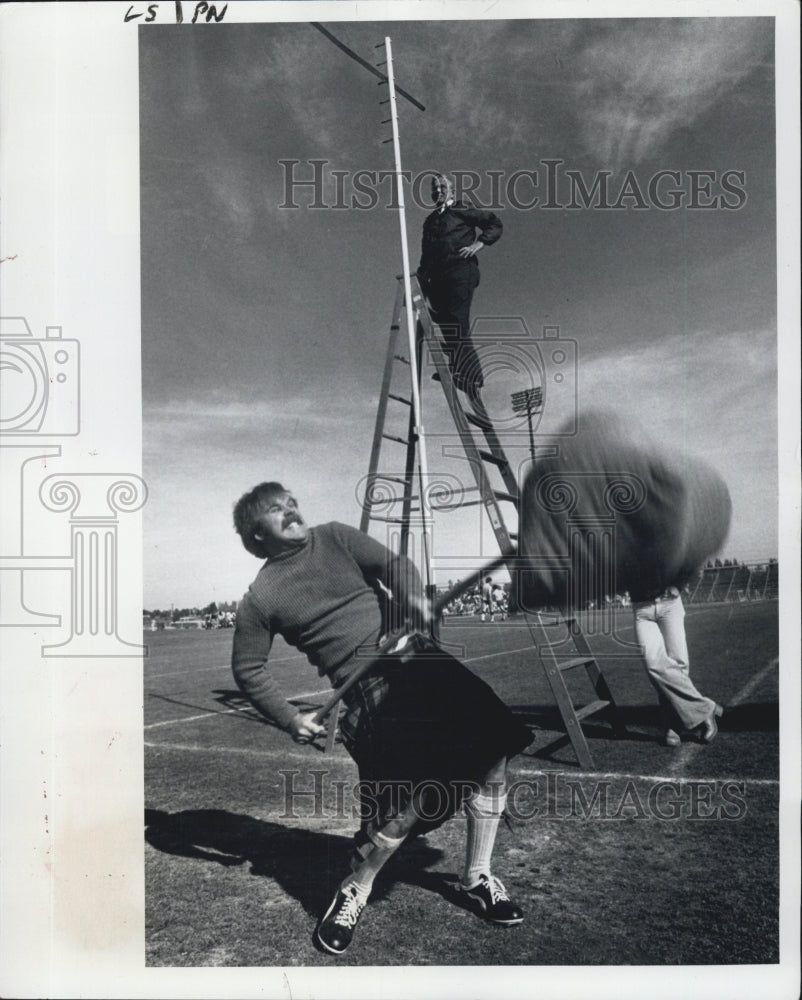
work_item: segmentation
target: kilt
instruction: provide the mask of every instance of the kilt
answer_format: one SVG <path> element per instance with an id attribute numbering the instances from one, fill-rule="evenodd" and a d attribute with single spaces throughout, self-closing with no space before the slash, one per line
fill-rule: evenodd
<path id="1" fill-rule="evenodd" d="M 414 790 L 425 790 L 425 817 L 418 827 L 434 828 L 454 814 L 471 788 L 479 785 L 493 763 L 522 751 L 532 741 L 532 734 L 485 683 L 460 662 L 423 636 L 415 636 L 402 654 L 386 656 L 344 696 L 345 711 L 339 725 L 344 745 L 359 767 L 362 820 L 380 824 L 406 807 Z"/>

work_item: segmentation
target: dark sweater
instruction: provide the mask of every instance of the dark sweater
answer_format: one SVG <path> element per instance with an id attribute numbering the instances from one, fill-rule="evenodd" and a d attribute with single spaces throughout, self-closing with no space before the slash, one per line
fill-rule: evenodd
<path id="1" fill-rule="evenodd" d="M 262 714 L 286 728 L 298 711 L 283 695 L 267 664 L 274 635 L 278 634 L 308 657 L 321 675 L 328 675 L 334 684 L 341 684 L 355 664 L 355 653 L 360 647 L 375 648 L 384 626 L 377 582 L 392 590 L 394 598 L 403 604 L 409 587 L 420 587 L 419 577 L 410 560 L 395 558 L 387 548 L 361 531 L 335 521 L 311 529 L 306 544 L 267 560 L 238 607 L 231 666 L 238 685 Z"/>
<path id="2" fill-rule="evenodd" d="M 478 241 L 490 246 L 500 238 L 503 228 L 501 220 L 494 213 L 457 202 L 441 211 L 437 209 L 426 218 L 423 227 L 421 256 L 418 272 L 425 277 L 431 277 L 452 265 L 467 263 L 470 259 L 476 264 L 476 258 L 460 258 L 459 251 L 463 248 L 469 246 L 477 239 L 475 231 L 479 230 Z"/>

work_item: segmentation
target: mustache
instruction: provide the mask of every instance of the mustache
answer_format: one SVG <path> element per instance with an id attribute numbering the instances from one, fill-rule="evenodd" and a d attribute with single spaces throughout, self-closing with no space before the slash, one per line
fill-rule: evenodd
<path id="1" fill-rule="evenodd" d="M 300 514 L 294 513 L 289 513 L 284 517 L 282 524 L 282 528 L 285 528 L 289 526 L 294 523 L 303 524 L 303 519 Z"/>

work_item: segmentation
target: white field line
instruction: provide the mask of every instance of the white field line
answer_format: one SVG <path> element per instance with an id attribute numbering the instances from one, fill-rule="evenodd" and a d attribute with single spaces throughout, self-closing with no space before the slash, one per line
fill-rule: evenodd
<path id="1" fill-rule="evenodd" d="M 254 757 L 259 758 L 275 758 L 276 750 L 261 750 L 249 748 L 223 747 L 204 744 L 176 743 L 159 743 L 145 740 L 143 746 L 147 748 L 162 751 L 172 751 L 192 753 L 212 753 Z M 322 754 L 313 757 L 308 752 L 281 747 L 281 760 L 302 760 L 308 764 L 316 761 Z M 346 758 L 338 757 L 336 762 L 344 762 Z M 346 760 L 350 764 L 350 757 Z"/>
<path id="2" fill-rule="evenodd" d="M 145 681 L 180 675 L 223 670 L 230 670 L 230 665 L 226 664 L 175 671 L 171 671 L 157 674 L 147 675 Z M 471 662 L 531 650 L 533 646 L 529 645 L 519 649 L 505 650 L 470 658 L 463 658 L 463 662 Z M 269 663 L 274 664 L 297 661 L 307 659 L 300 653 L 294 656 L 271 659 Z"/>
<path id="3" fill-rule="evenodd" d="M 765 667 L 757 674 L 752 677 L 728 702 L 728 707 L 735 707 L 743 703 L 764 680 L 778 668 L 779 658 L 775 657 L 767 663 Z M 686 743 L 673 759 L 670 769 L 674 774 L 683 770 L 705 745 L 700 743 L 694 744 Z"/>
<path id="4" fill-rule="evenodd" d="M 234 712 L 246 710 L 245 708 L 240 708 L 221 711 L 212 711 L 199 715 L 166 720 L 146 725 L 144 729 L 182 723 Z M 530 643 L 527 646 L 513 649 L 506 649 L 487 654 L 472 657 L 462 658 L 462 663 L 471 663 L 533 650 Z M 328 690 L 308 692 L 288 696 L 288 701 L 299 700 L 316 695 L 327 694 Z M 148 676 L 146 680 L 155 679 L 161 677 L 172 676 L 200 671 L 187 670 Z M 302 653 L 297 656 L 284 657 L 270 661 L 273 663 L 288 662 L 302 658 Z M 635 626 L 624 626 L 616 631 L 632 630 Z M 212 670 L 223 669 L 219 667 L 208 667 L 200 670 Z M 733 700 L 732 704 L 737 704 Z"/>
<path id="5" fill-rule="evenodd" d="M 211 711 L 199 715 L 187 716 L 153 723 L 143 726 L 145 730 L 153 728 L 199 720 L 246 710 L 251 706 L 243 707 L 218 711 Z M 524 651 L 531 649 L 531 645 L 521 649 L 509 650 L 503 650 L 495 653 L 464 659 L 463 662 L 468 663 Z M 287 700 L 294 701 L 316 696 L 327 695 L 331 689 L 325 689 L 321 691 L 307 692 L 289 695 Z M 158 676 L 167 676 L 165 673 Z M 281 662 L 277 660 L 273 662 Z"/>
<path id="6" fill-rule="evenodd" d="M 175 671 L 171 671 L 158 674 L 145 675 L 145 681 L 173 676 L 178 676 L 186 674 L 195 674 L 203 672 L 222 670 L 231 670 L 230 664 L 216 665 L 207 667 L 193 668 Z M 271 663 L 276 663 L 291 662 L 295 660 L 305 659 L 301 653 L 292 656 L 277 658 L 271 658 Z"/>
<path id="7" fill-rule="evenodd" d="M 731 777 L 685 777 L 672 774 L 668 775 L 650 775 L 620 772 L 590 772 L 569 770 L 559 771 L 552 769 L 522 767 L 516 763 L 511 766 L 508 778 L 508 785 L 513 784 L 518 773 L 528 776 L 545 776 L 549 774 L 556 774 L 563 778 L 574 778 L 599 780 L 606 779 L 656 782 L 687 783 L 722 783 L 726 782 L 735 783 L 743 782 L 750 785 L 765 786 L 779 786 L 779 779 Z"/>
<path id="8" fill-rule="evenodd" d="M 658 782 L 665 781 L 684 783 L 736 782 L 745 780 L 749 786 L 779 786 L 779 779 L 698 777 L 686 778 L 678 774 L 702 748 L 703 744 L 686 744 L 673 760 L 668 775 L 646 775 L 621 772 L 598 772 L 560 771 L 554 769 L 532 768 L 515 764 L 513 768 L 512 781 L 516 774 L 543 776 L 553 773 L 575 778 L 600 780 L 604 779 Z M 189 752 L 207 752 L 228 753 L 260 757 L 273 755 L 274 751 L 263 751 L 246 748 L 231 748 L 192 744 L 162 744 L 145 741 L 144 745 L 149 748 Z M 756 675 L 745 684 L 728 703 L 731 708 L 742 703 L 779 664 L 776 656 Z M 250 705 L 238 708 L 149 724 L 145 729 L 208 718 L 217 715 L 251 710 Z M 309 753 L 295 752 L 288 748 L 282 752 L 285 757 L 310 761 Z M 294 700 L 329 693 L 325 690 L 294 695 Z"/>
<path id="9" fill-rule="evenodd" d="M 750 679 L 728 703 L 731 706 L 736 706 L 743 703 L 754 691 L 770 673 L 778 668 L 779 664 L 779 657 L 774 657 L 761 672 Z"/>
<path id="10" fill-rule="evenodd" d="M 534 649 L 531 643 L 527 646 L 514 649 L 506 649 L 491 653 L 470 657 L 460 658 L 463 663 L 469 663 L 510 655 L 521 652 L 530 652 Z"/>
<path id="11" fill-rule="evenodd" d="M 675 784 L 684 784 L 688 783 L 703 784 L 743 783 L 752 786 L 764 786 L 771 787 L 779 785 L 779 781 L 775 779 L 709 776 L 692 778 L 673 775 L 648 775 L 619 772 L 591 772 L 536 768 L 514 765 L 511 769 L 508 778 L 508 785 L 513 785 L 519 776 L 529 777 L 533 776 L 542 777 L 551 774 L 563 779 L 573 778 L 598 781 L 603 779 L 641 781 L 653 783 L 668 782 Z M 215 753 L 257 757 L 275 757 L 276 751 L 247 748 L 212 746 L 204 744 L 180 743 L 160 743 L 145 740 L 144 746 L 151 749 L 181 752 Z M 324 762 L 318 756 L 312 757 L 308 751 L 296 751 L 290 748 L 282 748 L 281 755 L 284 759 L 298 759 L 307 762 Z M 346 758 L 338 757 L 334 761 L 343 762 Z"/>
<path id="12" fill-rule="evenodd" d="M 246 705 L 234 708 L 219 710 L 214 710 L 197 715 L 168 720 L 164 720 L 157 722 L 148 724 L 143 727 L 146 730 L 158 727 L 192 721 L 196 721 L 207 718 L 239 712 L 252 711 L 256 716 L 259 713 L 250 705 Z M 324 690 L 302 693 L 290 696 L 289 701 L 301 700 L 316 696 L 322 696 L 328 694 L 331 689 L 324 689 Z"/>
<path id="13" fill-rule="evenodd" d="M 223 715 L 246 711 L 256 711 L 249 705 L 239 707 L 215 711 L 206 712 L 197 715 L 184 717 L 178 719 L 164 720 L 148 724 L 143 727 L 144 730 L 149 730 L 155 728 L 208 718 Z"/>

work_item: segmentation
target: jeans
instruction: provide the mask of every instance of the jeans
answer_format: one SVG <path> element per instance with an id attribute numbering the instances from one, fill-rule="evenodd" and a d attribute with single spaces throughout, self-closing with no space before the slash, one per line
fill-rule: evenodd
<path id="1" fill-rule="evenodd" d="M 715 702 L 700 693 L 690 679 L 689 661 L 684 624 L 685 610 L 680 596 L 665 596 L 649 602 L 640 602 L 633 605 L 636 641 L 641 645 L 648 677 L 657 691 L 664 728 L 675 728 L 677 719 L 683 729 L 693 729 L 711 715 L 715 708 Z"/>

